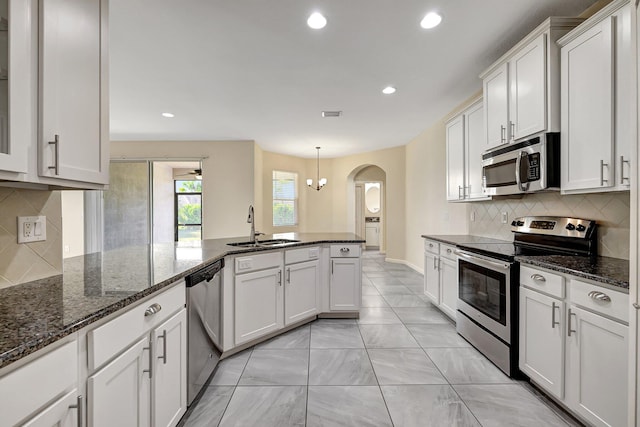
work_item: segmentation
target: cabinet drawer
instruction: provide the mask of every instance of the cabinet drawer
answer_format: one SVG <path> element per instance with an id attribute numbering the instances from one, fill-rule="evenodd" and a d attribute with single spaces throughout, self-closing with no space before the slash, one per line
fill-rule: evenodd
<path id="1" fill-rule="evenodd" d="M 282 262 L 282 251 L 274 252 L 238 257 L 235 260 L 235 273 L 245 273 L 253 271 L 276 267 L 280 266 Z"/>
<path id="2" fill-rule="evenodd" d="M 285 264 L 289 264 L 302 262 L 312 260 L 318 259 L 320 255 L 320 248 L 316 246 L 317 247 L 309 247 L 289 250 L 285 251 Z"/>
<path id="3" fill-rule="evenodd" d="M 425 245 L 424 243 L 425 251 L 433 253 L 437 255 L 439 252 L 439 242 L 433 241 L 434 240 L 425 239 Z"/>
<path id="4" fill-rule="evenodd" d="M 184 282 L 171 288 L 132 308 L 125 308 L 126 312 L 105 324 L 87 333 L 89 370 L 92 371 L 98 368 L 120 352 L 129 346 L 137 339 L 168 318 L 186 305 L 186 293 Z M 152 306 L 161 308 L 154 314 L 145 314 L 146 310 Z"/>
<path id="5" fill-rule="evenodd" d="M 335 258 L 356 257 L 360 257 L 360 252 L 361 246 L 358 244 L 345 244 L 341 245 L 331 245 L 330 252 L 330 257 Z"/>
<path id="6" fill-rule="evenodd" d="M 457 261 L 457 257 L 455 253 L 456 247 L 451 245 L 445 244 L 440 244 L 439 252 L 440 256 L 447 258 L 453 261 Z"/>
<path id="7" fill-rule="evenodd" d="M 59 396 L 63 395 L 65 391 L 77 387 L 78 377 L 78 356 L 77 341 L 72 341 L 40 357 L 10 373 L 0 379 L 0 399 L 2 410 L 0 425 L 14 425 Z"/>
<path id="8" fill-rule="evenodd" d="M 543 293 L 563 299 L 565 295 L 565 285 L 563 276 L 543 270 L 534 269 L 521 264 L 520 269 L 520 283 L 525 286 Z"/>
<path id="9" fill-rule="evenodd" d="M 570 299 L 572 303 L 590 310 L 627 323 L 629 318 L 629 307 L 628 309 L 629 297 L 627 294 L 575 279 L 571 279 L 570 284 Z"/>

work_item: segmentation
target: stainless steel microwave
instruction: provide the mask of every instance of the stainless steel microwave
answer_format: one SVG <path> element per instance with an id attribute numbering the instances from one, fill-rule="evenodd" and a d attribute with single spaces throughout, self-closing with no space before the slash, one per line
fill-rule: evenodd
<path id="1" fill-rule="evenodd" d="M 538 191 L 559 189 L 560 183 L 560 133 L 540 133 L 526 140 L 501 146 L 485 151 L 482 156 L 482 174 L 483 192 L 487 195 L 506 195 L 526 193 Z"/>

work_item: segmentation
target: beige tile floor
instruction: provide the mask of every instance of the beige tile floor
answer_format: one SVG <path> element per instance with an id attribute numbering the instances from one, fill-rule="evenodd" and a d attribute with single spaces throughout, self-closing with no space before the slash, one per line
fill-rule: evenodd
<path id="1" fill-rule="evenodd" d="M 556 426 L 579 425 L 527 383 L 511 380 L 458 335 L 452 322 L 422 296 L 422 276 L 406 266 L 388 263 L 377 252 L 365 252 L 363 260 L 363 306 L 359 320 L 317 320 L 222 361 L 199 401 L 191 407 L 181 422 L 185 426 L 376 426 Z"/>

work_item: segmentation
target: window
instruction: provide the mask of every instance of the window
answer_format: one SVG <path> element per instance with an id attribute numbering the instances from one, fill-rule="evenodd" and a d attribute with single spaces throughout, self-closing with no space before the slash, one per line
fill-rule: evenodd
<path id="1" fill-rule="evenodd" d="M 293 226 L 297 225 L 297 173 L 291 172 L 273 171 L 273 226 Z"/>
<path id="2" fill-rule="evenodd" d="M 175 180 L 175 205 L 176 217 L 175 241 L 202 240 L 202 215 L 201 211 L 202 203 L 202 182 L 198 180 Z"/>

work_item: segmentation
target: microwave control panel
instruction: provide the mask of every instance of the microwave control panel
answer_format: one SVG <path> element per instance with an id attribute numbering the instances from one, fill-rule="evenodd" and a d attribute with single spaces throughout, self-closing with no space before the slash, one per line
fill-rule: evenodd
<path id="1" fill-rule="evenodd" d="M 530 154 L 527 156 L 529 165 L 527 173 L 527 178 L 528 182 L 540 180 L 540 152 Z"/>

